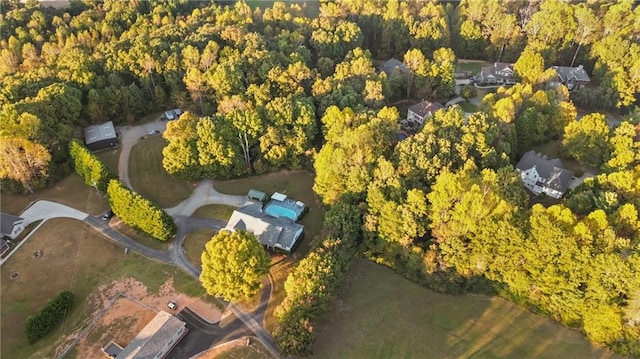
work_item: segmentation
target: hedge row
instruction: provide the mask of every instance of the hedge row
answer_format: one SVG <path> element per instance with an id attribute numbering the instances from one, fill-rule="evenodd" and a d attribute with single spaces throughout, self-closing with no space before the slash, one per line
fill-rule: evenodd
<path id="1" fill-rule="evenodd" d="M 288 277 L 285 283 L 286 296 L 283 302 L 276 310 L 276 315 L 279 321 L 273 333 L 277 345 L 284 355 L 310 355 L 315 338 L 313 330 L 312 319 L 326 310 L 335 291 L 348 269 L 350 264 L 356 253 L 361 238 L 362 212 L 357 206 L 344 202 L 339 202 L 327 211 L 322 234 L 314 240 L 310 254 L 300 262 Z"/>
<path id="2" fill-rule="evenodd" d="M 80 141 L 74 139 L 69 142 L 69 149 L 73 162 L 76 173 L 82 177 L 86 184 L 95 187 L 104 193 L 107 189 L 108 184 L 112 179 L 116 179 L 117 177 L 97 156 L 86 148 Z"/>
<path id="3" fill-rule="evenodd" d="M 69 291 L 60 292 L 35 314 L 28 317 L 25 321 L 25 329 L 28 340 L 31 345 L 49 333 L 66 315 L 71 309 L 74 299 L 73 293 Z"/>
<path id="4" fill-rule="evenodd" d="M 143 197 L 134 191 L 126 187 L 119 180 L 111 180 L 107 188 L 107 196 L 111 207 L 113 211 L 125 224 L 138 229 L 159 240 L 166 241 L 176 236 L 176 226 L 171 216 L 158 206 L 149 200 Z"/>

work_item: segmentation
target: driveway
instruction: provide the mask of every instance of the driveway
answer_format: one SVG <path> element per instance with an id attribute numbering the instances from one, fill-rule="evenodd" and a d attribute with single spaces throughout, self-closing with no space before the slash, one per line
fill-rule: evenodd
<path id="1" fill-rule="evenodd" d="M 128 163 L 131 149 L 143 136 L 147 135 L 150 131 L 157 130 L 161 133 L 166 130 L 167 122 L 165 121 L 160 121 L 161 116 L 159 116 L 155 121 L 146 123 L 138 126 L 127 126 L 117 127 L 116 131 L 120 133 L 120 141 L 121 151 L 118 166 L 118 174 L 121 181 L 130 188 L 132 188 L 129 176 L 129 168 Z"/>
<path id="2" fill-rule="evenodd" d="M 25 219 L 24 224 L 25 227 L 31 223 L 40 220 L 45 221 L 52 218 L 61 218 L 59 217 L 77 219 L 81 221 L 85 220 L 89 215 L 86 213 L 59 203 L 43 200 L 39 200 L 27 208 L 20 216 L 20 217 Z"/>
<path id="3" fill-rule="evenodd" d="M 254 203 L 245 196 L 223 194 L 215 190 L 212 180 L 207 179 L 200 182 L 189 197 L 174 207 L 165 209 L 168 214 L 172 216 L 182 215 L 183 216 L 190 216 L 200 207 L 212 204 L 221 204 L 236 207 L 240 207 L 249 204 Z"/>

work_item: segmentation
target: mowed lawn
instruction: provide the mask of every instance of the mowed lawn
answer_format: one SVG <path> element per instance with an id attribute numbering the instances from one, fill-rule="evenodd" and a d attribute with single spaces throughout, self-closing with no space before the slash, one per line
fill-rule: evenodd
<path id="1" fill-rule="evenodd" d="M 166 141 L 159 135 L 140 140 L 131 150 L 129 161 L 129 170 L 130 180 L 134 190 L 144 197 L 153 201 L 163 208 L 173 207 L 188 197 L 192 192 L 196 184 L 181 180 L 176 177 L 169 175 L 164 169 L 162 165 L 162 150 L 166 145 Z"/>
<path id="2" fill-rule="evenodd" d="M 118 166 L 121 149 L 120 147 L 113 149 L 108 149 L 95 153 L 98 158 L 110 169 L 112 170 L 114 174 L 118 175 Z"/>
<path id="3" fill-rule="evenodd" d="M 565 328 L 552 321 L 531 313 L 503 299 L 476 295 L 448 296 L 431 291 L 401 277 L 391 270 L 363 259 L 357 259 L 353 263 L 349 273 L 333 305 L 316 326 L 317 337 L 312 358 L 382 358 L 512 358 L 516 359 L 529 358 L 623 358 L 606 350 L 592 346 L 579 332 Z"/>
<path id="4" fill-rule="evenodd" d="M 0 267 L 0 283 L 1 289 L 0 304 L 0 332 L 2 339 L 0 358 L 55 358 L 55 348 L 63 344 L 58 340 L 85 326 L 92 319 L 88 316 L 96 310 L 98 303 L 89 302 L 88 297 L 101 285 L 108 284 L 117 279 L 127 276 L 133 277 L 145 284 L 150 292 L 157 292 L 162 284 L 169 278 L 173 277 L 176 289 L 192 296 L 202 296 L 204 292 L 199 283 L 177 268 L 141 257 L 131 252 L 125 256 L 123 250 L 91 228 L 78 221 L 70 219 L 54 219 L 47 222 Z M 61 290 L 71 290 L 75 296 L 75 302 L 71 314 L 46 337 L 33 345 L 28 345 L 24 331 L 24 319 L 34 313 Z M 33 259 L 32 254 L 36 249 L 42 252 L 41 258 Z M 10 280 L 10 274 L 15 271 L 19 273 L 19 278 Z"/>
<path id="5" fill-rule="evenodd" d="M 207 242 L 209 242 L 213 236 L 217 232 L 212 229 L 199 229 L 192 232 L 187 235 L 184 242 L 183 247 L 185 254 L 191 263 L 197 267 L 200 268 L 202 264 L 201 261 L 201 256 Z"/>
<path id="6" fill-rule="evenodd" d="M 88 213 L 95 215 L 101 214 L 109 208 L 105 196 L 94 188 L 85 184 L 84 182 L 77 174 L 73 173 L 65 177 L 59 181 L 43 189 L 32 194 L 17 195 L 7 194 L 2 192 L 0 196 L 0 207 L 2 212 L 19 215 L 31 202 L 39 200 L 48 200 L 58 202 Z"/>

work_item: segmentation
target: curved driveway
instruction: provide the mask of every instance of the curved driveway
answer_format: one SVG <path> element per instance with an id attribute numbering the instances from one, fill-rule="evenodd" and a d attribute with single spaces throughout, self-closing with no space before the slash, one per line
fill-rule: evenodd
<path id="1" fill-rule="evenodd" d="M 136 126 L 127 126 L 117 127 L 117 130 L 120 134 L 120 141 L 121 151 L 118 164 L 118 174 L 121 181 L 130 188 L 132 188 L 129 175 L 129 160 L 131 149 L 140 139 L 151 131 L 156 130 L 160 131 L 161 133 L 165 131 L 166 127 L 166 121 L 160 121 L 161 115 L 155 121 Z"/>

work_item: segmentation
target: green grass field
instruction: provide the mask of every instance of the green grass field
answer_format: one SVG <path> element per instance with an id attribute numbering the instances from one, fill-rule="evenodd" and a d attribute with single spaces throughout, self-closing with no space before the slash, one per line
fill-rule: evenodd
<path id="1" fill-rule="evenodd" d="M 194 217 L 209 218 L 213 218 L 222 220 L 227 221 L 231 216 L 233 212 L 236 208 L 231 206 L 216 204 L 210 205 L 203 206 L 197 209 L 192 215 Z"/>
<path id="2" fill-rule="evenodd" d="M 118 175 L 118 164 L 121 151 L 120 147 L 115 149 L 109 149 L 101 151 L 96 153 L 96 156 L 108 167 L 112 170 L 114 174 Z"/>
<path id="3" fill-rule="evenodd" d="M 389 269 L 359 258 L 353 264 L 333 306 L 321 319 L 315 329 L 318 334 L 312 358 L 385 358 L 546 358 L 622 358 L 612 352 L 592 346 L 580 333 L 563 327 L 554 322 L 529 312 L 503 299 L 476 295 L 449 296 L 433 292 L 401 277 Z"/>
<path id="4" fill-rule="evenodd" d="M 140 257 L 134 253 L 124 255 L 122 249 L 78 221 L 69 219 L 55 219 L 47 222 L 3 264 L 0 270 L 0 284 L 2 291 L 0 298 L 0 332 L 2 339 L 0 358 L 55 358 L 54 352 L 60 343 L 59 339 L 85 326 L 90 319 L 87 315 L 98 309 L 98 303 L 91 302 L 87 299 L 100 286 L 126 276 L 131 276 L 145 284 L 150 292 L 157 292 L 167 279 L 173 277 L 175 289 L 195 297 L 203 295 L 204 291 L 196 280 L 174 267 Z M 24 331 L 24 319 L 34 313 L 52 297 L 61 290 L 71 290 L 75 296 L 75 303 L 69 316 L 46 337 L 33 345 L 28 345 Z M 35 250 L 42 250 L 42 257 L 35 259 L 30 257 Z M 14 271 L 20 274 L 17 279 L 11 280 L 9 276 Z"/>
<path id="5" fill-rule="evenodd" d="M 206 243 L 212 238 L 216 231 L 211 229 L 199 229 L 189 233 L 186 237 L 183 246 L 185 254 L 191 263 L 198 267 L 202 266 L 201 265 L 201 255 L 204 250 Z"/>
<path id="6" fill-rule="evenodd" d="M 108 204 L 103 194 L 96 191 L 93 187 L 86 185 L 82 179 L 74 173 L 69 175 L 57 182 L 43 189 L 32 194 L 18 195 L 14 195 L 2 193 L 0 199 L 0 207 L 2 212 L 19 215 L 31 202 L 39 200 L 49 200 L 61 203 L 91 214 L 96 215 L 102 213 L 108 209 Z"/>
<path id="7" fill-rule="evenodd" d="M 144 197 L 153 201 L 163 208 L 173 207 L 190 196 L 196 184 L 183 181 L 168 174 L 164 169 L 162 165 L 162 150 L 166 145 L 166 141 L 159 135 L 140 140 L 132 149 L 129 161 L 129 174 L 131 178 L 131 183 L 134 189 Z"/>
<path id="8" fill-rule="evenodd" d="M 464 112 L 471 113 L 473 113 L 477 111 L 477 106 L 474 105 L 474 104 L 466 102 L 463 102 L 459 103 L 459 104 L 461 108 L 462 108 Z"/>
<path id="9" fill-rule="evenodd" d="M 474 75 L 480 74 L 482 67 L 492 65 L 488 62 L 476 61 L 471 61 L 459 59 L 456 64 L 455 72 L 466 72 L 466 71 L 470 72 Z"/>

